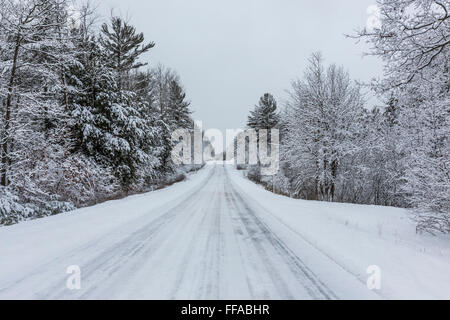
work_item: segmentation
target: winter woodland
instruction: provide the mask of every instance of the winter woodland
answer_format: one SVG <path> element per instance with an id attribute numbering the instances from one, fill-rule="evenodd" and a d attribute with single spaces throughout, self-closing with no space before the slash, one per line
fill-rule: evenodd
<path id="1" fill-rule="evenodd" d="M 0 0 L 0 224 L 12 224 L 24 219 L 46 216 L 138 192 L 149 190 L 182 178 L 184 173 L 195 168 L 174 166 L 170 156 L 174 144 L 170 138 L 172 131 L 179 128 L 193 129 L 190 104 L 177 73 L 163 66 L 148 67 L 141 57 L 151 51 L 155 44 L 146 40 L 129 21 L 113 16 L 108 23 L 97 25 L 95 11 L 89 4 L 75 11 L 66 0 Z M 259 166 L 249 166 L 248 176 L 274 192 L 301 199 L 342 202 L 411 208 L 412 217 L 417 220 L 417 231 L 450 233 L 450 0 L 379 0 L 381 26 L 348 33 L 347 37 L 370 44 L 368 55 L 378 56 L 384 62 L 384 77 L 365 84 L 354 82 L 344 66 L 327 63 L 321 53 L 312 53 L 306 69 L 292 83 L 287 101 L 280 106 L 271 94 L 264 94 L 248 119 L 248 126 L 257 130 L 276 128 L 280 130 L 280 169 L 275 176 L 261 177 Z M 383 103 L 375 107 L 369 107 L 363 93 L 371 89 Z"/>
<path id="2" fill-rule="evenodd" d="M 75 11 L 67 0 L 0 0 L 0 186 L 0 224 L 12 224 L 24 219 L 50 215 L 133 193 L 145 191 L 183 178 L 183 173 L 194 168 L 177 168 L 171 162 L 170 154 L 173 144 L 168 133 L 177 128 L 193 129 L 190 106 L 180 80 L 175 72 L 163 66 L 150 68 L 140 59 L 156 45 L 146 40 L 129 21 L 113 16 L 108 23 L 97 26 L 97 14 L 89 3 Z"/>
<path id="3" fill-rule="evenodd" d="M 261 177 L 259 166 L 250 166 L 248 176 L 253 180 L 265 185 L 267 189 L 281 194 L 304 199 L 404 207 L 412 209 L 412 217 L 417 220 L 417 231 L 450 233 L 450 8 L 450 1 L 418 0 L 379 0 L 381 26 L 372 30 L 363 29 L 347 37 L 369 42 L 371 50 L 365 54 L 380 57 L 384 63 L 384 78 L 362 85 L 352 81 L 344 66 L 327 65 L 320 53 L 311 54 L 308 66 L 301 77 L 293 81 L 286 104 L 278 109 L 275 99 L 269 94 L 265 94 L 248 118 L 248 127 L 258 129 L 278 128 L 281 133 L 281 169 L 275 177 Z M 374 91 L 384 104 L 369 109 L 363 93 L 367 88 Z"/>

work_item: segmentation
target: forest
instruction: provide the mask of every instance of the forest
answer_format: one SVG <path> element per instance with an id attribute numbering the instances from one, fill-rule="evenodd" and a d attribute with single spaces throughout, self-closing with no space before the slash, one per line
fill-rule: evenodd
<path id="1" fill-rule="evenodd" d="M 99 24 L 96 9 L 88 3 L 75 10 L 67 0 L 0 0 L 0 218 L 0 224 L 12 224 L 25 219 L 47 216 L 140 192 L 148 191 L 183 179 L 185 173 L 197 167 L 193 166 L 178 167 L 173 164 L 170 156 L 173 143 L 170 139 L 170 132 L 178 128 L 193 130 L 192 112 L 180 79 L 176 72 L 164 66 L 148 67 L 141 57 L 150 52 L 156 43 L 146 40 L 128 20 L 113 15 L 107 23 Z"/>
<path id="2" fill-rule="evenodd" d="M 194 131 L 191 105 L 179 76 L 173 69 L 160 65 L 150 67 L 143 59 L 157 44 L 147 40 L 127 19 L 112 15 L 106 23 L 99 24 L 97 11 L 88 3 L 76 10 L 68 0 L 0 0 L 0 224 L 12 224 L 27 219 L 46 216 L 137 193 L 153 190 L 183 179 L 187 172 L 198 169 L 200 165 L 176 166 L 170 156 L 175 145 L 170 134 L 179 128 Z M 280 169 L 275 176 L 261 176 L 261 165 L 248 166 L 248 177 L 274 192 L 301 199 L 410 208 L 419 232 L 450 233 L 450 32 L 449 1 L 413 0 L 378 0 L 381 23 L 373 28 L 363 28 L 347 35 L 348 41 L 366 41 L 371 49 L 364 54 L 379 57 L 384 63 L 384 76 L 367 83 L 360 83 L 352 79 L 346 67 L 327 62 L 320 52 L 311 53 L 306 69 L 292 82 L 286 101 L 279 105 L 271 93 L 265 93 L 248 118 L 248 127 L 258 130 L 275 128 L 280 130 Z M 382 102 L 369 107 L 365 93 L 368 89 Z"/>
<path id="3" fill-rule="evenodd" d="M 280 170 L 275 177 L 261 175 L 261 165 L 249 166 L 248 177 L 276 193 L 303 199 L 411 208 L 412 218 L 417 221 L 417 230 L 432 233 L 450 233 L 450 21 L 448 1 L 410 0 L 378 1 L 381 23 L 376 29 L 364 28 L 347 37 L 368 42 L 372 49 L 365 54 L 379 57 L 384 62 L 384 77 L 364 84 L 352 80 L 344 65 L 326 64 L 321 53 L 313 53 L 303 74 L 292 83 L 287 100 L 281 107 L 270 93 L 265 93 L 248 117 L 248 127 L 258 130 L 275 128 L 280 130 Z M 364 90 L 371 90 L 382 102 L 373 108 L 368 105 Z"/>

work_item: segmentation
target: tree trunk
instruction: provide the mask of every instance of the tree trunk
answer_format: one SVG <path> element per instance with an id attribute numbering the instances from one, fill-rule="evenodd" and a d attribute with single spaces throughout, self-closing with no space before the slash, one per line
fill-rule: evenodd
<path id="1" fill-rule="evenodd" d="M 20 29 L 17 34 L 12 67 L 8 87 L 8 93 L 6 101 L 5 122 L 4 135 L 1 148 L 2 152 L 1 163 L 2 163 L 0 183 L 3 187 L 8 185 L 7 173 L 8 159 L 9 146 L 8 148 L 9 139 L 9 135 L 11 115 L 12 100 L 13 96 L 14 85 L 17 67 L 19 51 L 21 39 L 21 34 Z"/>

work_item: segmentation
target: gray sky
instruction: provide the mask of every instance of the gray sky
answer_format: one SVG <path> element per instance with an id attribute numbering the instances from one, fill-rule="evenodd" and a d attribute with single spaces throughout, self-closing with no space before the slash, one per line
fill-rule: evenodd
<path id="1" fill-rule="evenodd" d="M 381 63 L 374 57 L 362 57 L 362 52 L 368 48 L 365 44 L 357 44 L 343 35 L 365 25 L 368 17 L 366 10 L 376 0 L 228 0 L 224 1 L 210 0 L 100 0 L 99 5 L 101 15 L 109 16 L 112 8 L 115 14 L 127 16 L 148 41 L 154 41 L 157 45 L 143 58 L 153 66 L 161 63 L 174 69 L 179 73 L 195 112 L 194 119 L 204 121 L 204 128 L 239 128 L 244 127 L 249 110 L 258 102 L 260 96 L 266 92 L 272 92 L 282 106 L 292 80 L 302 75 L 309 56 L 313 51 L 321 51 L 327 63 L 335 62 L 343 65 L 349 71 L 352 78 L 366 81 L 381 74 Z"/>

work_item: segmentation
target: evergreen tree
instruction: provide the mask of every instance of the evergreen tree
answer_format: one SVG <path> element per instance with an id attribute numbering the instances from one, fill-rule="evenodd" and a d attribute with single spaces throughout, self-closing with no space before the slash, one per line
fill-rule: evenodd
<path id="1" fill-rule="evenodd" d="M 253 111 L 250 112 L 247 123 L 248 127 L 259 130 L 260 129 L 265 129 L 269 130 L 277 126 L 280 119 L 277 113 L 277 104 L 275 99 L 270 93 L 265 93 L 260 99 L 258 104 Z"/>
<path id="2" fill-rule="evenodd" d="M 275 128 L 278 124 L 280 120 L 280 116 L 277 112 L 277 104 L 275 99 L 270 93 L 265 93 L 260 99 L 258 105 L 255 106 L 254 110 L 250 111 L 247 124 L 249 128 L 255 129 L 257 133 L 258 149 L 259 152 L 260 130 L 268 130 L 267 135 L 268 143 L 271 138 L 271 134 L 270 129 Z M 257 158 L 258 160 L 258 165 L 254 166 L 250 166 L 249 177 L 255 181 L 259 181 L 261 177 L 260 172 L 260 157 L 258 152 Z M 246 143 L 245 147 L 246 159 L 248 159 L 249 153 L 249 147 Z M 268 144 L 268 152 L 271 153 L 271 146 L 272 145 Z"/>
<path id="3" fill-rule="evenodd" d="M 132 86 L 130 72 L 146 64 L 138 61 L 141 55 L 153 47 L 153 43 L 142 45 L 144 39 L 142 33 L 136 34 L 135 28 L 122 21 L 119 17 L 111 17 L 112 32 L 106 24 L 102 25 L 102 36 L 100 40 L 102 52 L 105 57 L 108 66 L 113 73 L 116 80 L 112 85 L 109 94 L 105 97 L 108 105 L 100 109 L 102 117 L 99 125 L 103 128 L 105 133 L 100 141 L 103 146 L 100 153 L 112 162 L 116 175 L 119 179 L 124 190 L 128 192 L 140 179 L 140 167 L 145 164 L 150 170 L 157 162 L 154 154 L 148 152 L 148 134 L 154 132 L 150 127 L 155 124 L 152 119 L 146 119 L 143 113 L 148 107 L 147 102 L 131 90 Z"/>
<path id="4" fill-rule="evenodd" d="M 171 71 L 158 83 L 154 70 L 139 71 L 145 63 L 140 62 L 141 55 L 153 47 L 154 43 L 144 44 L 143 33 L 136 33 L 135 28 L 117 17 L 112 17 L 110 26 L 103 24 L 100 35 L 94 27 L 95 11 L 87 3 L 78 11 L 69 7 L 69 0 L 0 0 L 0 92 L 0 224 L 13 223 L 25 218 L 54 214 L 101 201 L 131 191 L 145 190 L 156 181 L 167 179 L 172 171 L 161 168 L 162 159 L 170 159 L 162 151 L 169 150 L 171 131 L 179 127 L 189 127 L 190 119 L 189 103 L 176 75 Z"/>
<path id="5" fill-rule="evenodd" d="M 159 170 L 163 173 L 172 173 L 175 169 L 171 159 L 171 153 L 175 144 L 171 139 L 172 132 L 180 128 L 193 130 L 193 122 L 191 118 L 190 104 L 186 99 L 186 95 L 180 84 L 178 75 L 171 70 L 160 65 L 153 72 L 155 92 L 154 91 L 155 104 L 158 114 L 158 125 L 160 129 L 161 138 L 159 146 L 161 151 L 160 156 L 160 166 Z"/>
<path id="6" fill-rule="evenodd" d="M 136 28 L 125 22 L 119 17 L 111 17 L 111 30 L 106 23 L 102 25 L 102 33 L 103 37 L 100 40 L 104 49 L 106 50 L 111 68 L 115 70 L 117 77 L 117 85 L 119 90 L 124 89 L 124 82 L 130 71 L 146 65 L 146 63 L 139 62 L 139 57 L 150 49 L 154 47 L 154 43 L 143 44 L 144 40 L 144 36 L 143 33 L 136 33 Z"/>
<path id="7" fill-rule="evenodd" d="M 192 130 L 193 122 L 191 116 L 190 103 L 186 99 L 186 94 L 177 79 L 172 79 L 170 83 L 169 103 L 168 110 L 171 120 L 171 129 L 175 130 L 179 128 L 190 129 Z"/>

